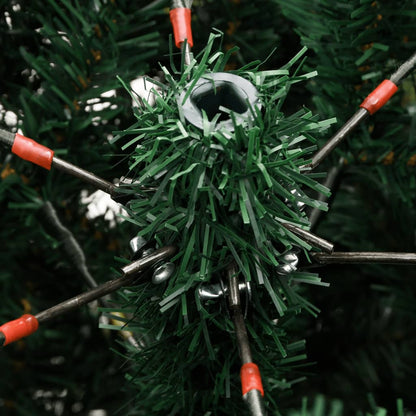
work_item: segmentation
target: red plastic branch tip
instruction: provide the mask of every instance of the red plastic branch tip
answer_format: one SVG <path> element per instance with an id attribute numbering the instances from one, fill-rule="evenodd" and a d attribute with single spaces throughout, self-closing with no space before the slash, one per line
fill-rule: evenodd
<path id="1" fill-rule="evenodd" d="M 176 48 L 181 48 L 181 44 L 186 40 L 190 47 L 193 48 L 193 41 L 191 25 L 191 9 L 185 8 L 175 8 L 170 11 L 170 18 L 173 28 Z"/>
<path id="2" fill-rule="evenodd" d="M 395 94 L 398 89 L 397 85 L 392 82 L 393 81 L 388 80 L 384 80 L 380 85 L 367 96 L 360 106 L 362 108 L 364 108 L 372 115 L 387 103 L 391 97 Z"/>
<path id="3" fill-rule="evenodd" d="M 31 139 L 16 133 L 14 142 L 12 148 L 12 152 L 21 158 L 25 160 L 29 161 L 42 167 L 46 169 L 50 170 L 51 168 L 54 152 L 50 149 L 38 143 Z"/>
<path id="4" fill-rule="evenodd" d="M 243 396 L 252 390 L 256 390 L 260 391 L 261 395 L 264 396 L 264 392 L 260 372 L 258 366 L 254 363 L 245 363 L 241 368 L 240 374 L 242 386 L 242 394 Z"/>
<path id="5" fill-rule="evenodd" d="M 0 326 L 0 333 L 2 333 L 5 339 L 3 346 L 7 345 L 23 338 L 30 335 L 36 331 L 39 327 L 39 323 L 36 317 L 30 314 L 26 314 L 15 320 L 6 323 Z"/>

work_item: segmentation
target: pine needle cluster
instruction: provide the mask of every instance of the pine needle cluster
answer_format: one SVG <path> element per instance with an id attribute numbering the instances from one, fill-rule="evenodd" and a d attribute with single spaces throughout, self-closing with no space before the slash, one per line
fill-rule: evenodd
<path id="1" fill-rule="evenodd" d="M 199 414 L 211 410 L 216 414 L 225 409 L 230 412 L 237 400 L 223 402 L 224 397 L 238 396 L 238 354 L 226 305 L 220 301 L 203 303 L 196 294 L 201 285 L 222 282 L 225 269 L 230 262 L 236 262 L 244 280 L 251 283 L 253 290 L 248 321 L 255 357 L 265 375 L 269 402 L 274 406 L 275 391 L 291 386 L 295 380 L 296 371 L 287 379 L 285 375 L 289 364 L 305 359 L 304 355 L 296 353 L 304 347 L 301 340 L 293 341 L 288 333 L 288 322 L 304 308 L 313 314 L 318 310 L 301 296 L 300 283 L 323 284 L 314 273 L 295 272 L 287 276 L 277 274 L 282 255 L 295 248 L 307 253 L 313 248 L 284 227 L 285 222 L 307 229 L 309 225 L 303 205 L 326 210 L 326 205 L 309 196 L 316 191 L 328 194 L 328 190 L 302 169 L 315 147 L 315 136 L 326 129 L 335 119 L 320 121 L 306 107 L 288 116 L 283 113 L 284 100 L 293 84 L 311 78 L 315 73 L 302 73 L 302 57 L 307 49 L 301 50 L 288 64 L 277 70 L 260 71 L 261 62 L 255 62 L 231 73 L 249 80 L 257 89 L 261 106 L 253 106 L 251 120 L 242 126 L 230 112 L 234 129 L 217 128 L 218 115 L 211 121 L 204 115 L 203 130 L 188 123 L 183 116 L 181 94 L 189 95 L 198 80 L 210 73 L 223 71 L 231 52 L 224 54 L 214 49 L 214 42 L 221 39 L 221 34 L 212 34 L 205 50 L 184 71 L 162 67 L 167 84 L 158 84 L 153 90 L 156 103 L 152 107 L 147 100 L 140 99 L 135 110 L 136 124 L 116 137 L 125 151 L 130 149 L 130 175 L 137 184 L 133 189 L 134 196 L 128 207 L 130 221 L 138 227 L 138 235 L 158 246 L 169 244 L 178 246 L 177 270 L 163 288 L 140 287 L 127 296 L 126 302 L 135 316 L 127 327 L 148 339 L 147 348 L 133 356 L 133 370 L 139 372 L 130 380 L 140 387 L 140 404 L 144 395 L 158 392 L 163 399 L 149 398 L 146 402 L 154 412 L 158 406 L 164 409 L 192 409 Z"/>

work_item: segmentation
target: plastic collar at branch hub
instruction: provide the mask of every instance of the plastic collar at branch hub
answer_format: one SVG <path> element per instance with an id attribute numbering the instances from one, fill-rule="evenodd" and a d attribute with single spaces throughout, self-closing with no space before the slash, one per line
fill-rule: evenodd
<path id="1" fill-rule="evenodd" d="M 203 130 L 203 112 L 205 112 L 208 120 L 213 123 L 215 121 L 214 129 L 217 130 L 224 128 L 229 131 L 234 131 L 234 125 L 230 113 L 233 113 L 237 124 L 249 124 L 253 119 L 253 112 L 255 107 L 261 108 L 258 96 L 258 92 L 254 85 L 247 80 L 237 75 L 226 73 L 214 73 L 206 75 L 198 80 L 189 96 L 183 104 L 184 99 L 191 84 L 183 91 L 179 98 L 179 104 L 182 108 L 186 120 L 197 127 Z"/>

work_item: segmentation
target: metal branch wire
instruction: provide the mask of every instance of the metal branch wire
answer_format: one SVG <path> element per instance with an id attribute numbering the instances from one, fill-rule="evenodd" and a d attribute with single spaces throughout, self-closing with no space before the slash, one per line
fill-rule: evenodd
<path id="1" fill-rule="evenodd" d="M 5 130 L 1 129 L 0 130 L 0 142 L 4 143 L 6 145 L 11 148 L 12 147 L 14 142 L 15 134 Z"/>
<path id="2" fill-rule="evenodd" d="M 334 136 L 330 138 L 326 144 L 313 156 L 311 163 L 305 166 L 305 168 L 313 169 L 317 167 L 324 159 L 328 157 L 331 152 L 362 122 L 371 115 L 365 108 L 360 108 L 335 134 Z M 390 77 L 390 81 L 397 85 L 409 72 L 415 68 L 416 64 L 416 52 L 396 70 Z"/>
<path id="3" fill-rule="evenodd" d="M 281 224 L 288 230 L 299 236 L 303 240 L 309 244 L 326 252 L 330 253 L 334 250 L 334 245 L 330 242 L 320 237 L 292 224 L 286 223 Z"/>
<path id="4" fill-rule="evenodd" d="M 341 158 L 338 163 L 338 165 L 333 167 L 329 170 L 325 181 L 323 185 L 330 190 L 333 195 L 333 188 L 335 183 L 336 183 L 343 166 L 344 162 L 344 158 Z M 309 217 L 310 225 L 310 230 L 313 231 L 322 215 L 323 211 L 317 208 L 313 208 L 310 213 Z M 321 193 L 318 196 L 317 200 L 323 202 L 328 201 L 329 197 Z"/>
<path id="5" fill-rule="evenodd" d="M 328 141 L 313 157 L 311 163 L 306 166 L 311 169 L 316 168 L 325 158 L 329 156 L 336 147 L 362 122 L 369 117 L 369 113 L 365 108 L 360 108 L 335 134 Z"/>
<path id="6" fill-rule="evenodd" d="M 369 263 L 407 265 L 405 264 L 412 265 L 416 264 L 416 253 L 406 253 L 384 252 L 333 252 L 332 254 L 318 253 L 311 253 L 312 257 L 320 264 L 324 265 L 329 264 L 360 264 Z"/>
<path id="7" fill-rule="evenodd" d="M 252 355 L 245 323 L 241 307 L 240 294 L 238 280 L 238 272 L 234 263 L 228 268 L 227 273 L 229 292 L 229 305 L 232 315 L 239 351 L 241 361 L 243 364 L 252 363 Z M 245 394 L 245 398 L 248 407 L 252 416 L 266 416 L 263 398 L 257 389 L 253 389 Z"/>
<path id="8" fill-rule="evenodd" d="M 55 156 L 52 161 L 52 166 L 60 170 L 61 171 L 76 177 L 84 181 L 109 194 L 112 196 L 114 195 L 116 189 L 115 185 L 107 181 L 88 171 L 59 158 Z"/>
<path id="9" fill-rule="evenodd" d="M 47 226 L 51 233 L 63 244 L 63 248 L 69 259 L 73 267 L 78 271 L 85 281 L 88 286 L 93 289 L 99 286 L 97 282 L 91 274 L 88 267 L 85 254 L 83 250 L 69 229 L 62 224 L 54 207 L 50 201 L 48 201 L 40 208 L 41 221 L 46 223 Z M 136 348 L 140 347 L 136 339 L 128 332 L 121 332 L 127 341 Z M 110 306 L 105 297 L 97 299 L 98 304 L 103 307 L 108 307 Z"/>
<path id="10" fill-rule="evenodd" d="M 173 9 L 178 8 L 191 8 L 192 6 L 193 0 L 172 0 L 172 4 L 171 8 Z"/>
<path id="11" fill-rule="evenodd" d="M 41 207 L 39 219 L 44 223 L 45 223 L 50 231 L 63 245 L 64 250 L 68 257 L 73 267 L 79 272 L 86 282 L 91 288 L 96 287 L 98 284 L 90 273 L 87 264 L 85 255 L 78 242 L 68 228 L 63 225 L 59 219 L 56 210 L 50 201 L 48 201 Z"/>
<path id="12" fill-rule="evenodd" d="M 189 44 L 187 42 L 183 42 L 181 45 L 181 51 L 184 57 L 184 62 L 185 66 L 189 66 L 190 65 L 192 61 L 192 57 L 191 48 Z M 191 9 L 193 1 L 194 0 L 172 0 L 171 5 L 171 9 L 182 8 L 184 8 Z"/>
<path id="13" fill-rule="evenodd" d="M 235 329 L 241 360 L 243 364 L 252 362 L 252 356 L 246 328 L 243 315 L 241 309 L 241 304 L 237 270 L 234 264 L 227 270 L 228 278 L 229 300 L 229 306 L 232 312 Z"/>
<path id="14" fill-rule="evenodd" d="M 410 57 L 412 58 L 410 58 L 399 67 L 398 70 L 393 73 L 390 78 L 390 81 L 397 85 L 416 65 L 416 52 L 415 54 Z"/>
<path id="15" fill-rule="evenodd" d="M 104 283 L 88 291 L 74 297 L 37 314 L 36 317 L 39 322 L 45 322 L 63 314 L 70 312 L 84 305 L 104 296 L 114 292 L 122 287 L 139 281 L 147 276 L 147 271 L 154 265 L 172 256 L 176 252 L 176 248 L 172 246 L 168 246 L 157 250 L 149 255 L 125 266 L 121 269 L 123 276 Z"/>

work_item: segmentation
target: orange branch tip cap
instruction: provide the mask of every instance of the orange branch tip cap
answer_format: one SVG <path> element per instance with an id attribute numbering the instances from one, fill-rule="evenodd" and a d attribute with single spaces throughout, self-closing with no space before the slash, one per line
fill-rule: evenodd
<path id="1" fill-rule="evenodd" d="M 20 134 L 16 134 L 12 148 L 12 152 L 21 158 L 49 170 L 51 169 L 54 152 L 49 148 L 38 143 L 31 139 Z"/>
<path id="2" fill-rule="evenodd" d="M 187 8 L 175 8 L 170 11 L 170 18 L 173 28 L 176 48 L 181 48 L 181 44 L 186 40 L 190 47 L 193 48 L 193 41 L 191 25 L 191 9 Z"/>
<path id="3" fill-rule="evenodd" d="M 26 314 L 15 320 L 6 323 L 0 326 L 0 346 L 4 346 L 19 340 L 30 335 L 35 332 L 39 328 L 39 323 L 37 319 L 34 315 Z"/>
<path id="4" fill-rule="evenodd" d="M 254 363 L 245 363 L 241 368 L 240 374 L 242 386 L 242 395 L 245 396 L 248 392 L 252 390 L 256 390 L 260 391 L 261 395 L 264 396 L 264 392 L 260 372 L 258 366 Z"/>
<path id="5" fill-rule="evenodd" d="M 21 158 L 25 160 L 29 161 L 42 167 L 49 170 L 51 169 L 54 152 L 50 149 L 42 145 L 31 139 L 16 133 L 14 142 L 12 148 L 12 152 Z"/>
<path id="6" fill-rule="evenodd" d="M 386 79 L 373 90 L 365 99 L 360 106 L 360 107 L 365 109 L 372 115 L 387 103 L 391 97 L 395 94 L 398 89 L 397 85 L 391 81 Z"/>

